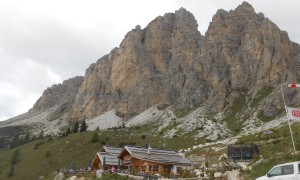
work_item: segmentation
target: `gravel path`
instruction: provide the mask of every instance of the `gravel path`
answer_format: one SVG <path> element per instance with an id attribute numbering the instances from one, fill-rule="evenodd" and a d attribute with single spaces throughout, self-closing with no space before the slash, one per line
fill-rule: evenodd
<path id="1" fill-rule="evenodd" d="M 239 177 L 240 172 L 238 170 L 235 170 L 231 171 L 226 171 L 226 172 L 228 179 L 229 180 L 241 180 L 240 175 Z"/>

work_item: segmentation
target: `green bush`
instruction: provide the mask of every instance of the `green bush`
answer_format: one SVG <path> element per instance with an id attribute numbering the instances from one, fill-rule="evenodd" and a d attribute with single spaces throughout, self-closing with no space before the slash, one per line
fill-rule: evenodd
<path id="1" fill-rule="evenodd" d="M 124 147 L 126 145 L 132 145 L 132 146 L 136 145 L 136 142 L 120 142 L 119 145 L 119 147 Z"/>
<path id="2" fill-rule="evenodd" d="M 166 172 L 163 172 L 162 176 L 166 178 L 169 177 L 169 173 L 165 171 Z"/>
<path id="3" fill-rule="evenodd" d="M 180 177 L 185 178 L 192 178 L 193 177 L 191 171 L 187 170 L 183 170 L 182 172 L 181 170 Z"/>
<path id="4" fill-rule="evenodd" d="M 40 146 L 46 142 L 44 141 L 39 141 L 35 143 L 35 146 Z"/>
<path id="5" fill-rule="evenodd" d="M 11 165 L 13 165 L 17 164 L 20 160 L 20 151 L 21 150 L 17 149 L 13 152 L 13 154 L 10 161 L 11 163 Z"/>
<path id="6" fill-rule="evenodd" d="M 12 177 L 14 174 L 14 166 L 11 166 L 10 170 L 7 174 L 8 177 Z"/>
<path id="7" fill-rule="evenodd" d="M 47 151 L 45 155 L 46 158 L 50 157 L 51 155 L 50 151 Z"/>
<path id="8" fill-rule="evenodd" d="M 106 143 L 105 139 L 104 141 L 103 139 L 100 143 L 101 145 L 105 145 Z"/>

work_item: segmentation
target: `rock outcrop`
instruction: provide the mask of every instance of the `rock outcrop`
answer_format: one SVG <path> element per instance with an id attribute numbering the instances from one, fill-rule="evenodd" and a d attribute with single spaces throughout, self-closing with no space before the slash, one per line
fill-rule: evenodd
<path id="1" fill-rule="evenodd" d="M 229 12 L 219 9 L 209 26 L 204 40 L 201 44 L 200 55 L 201 70 L 205 78 L 209 83 L 212 90 L 210 94 L 208 105 L 212 111 L 218 111 L 232 105 L 236 97 L 229 95 L 237 91 L 249 91 L 253 98 L 257 92 L 267 87 L 273 87 L 288 80 L 292 80 L 297 70 L 293 69 L 295 65 L 295 54 L 299 54 L 300 51 L 295 49 L 295 44 L 290 41 L 286 32 L 282 32 L 279 28 L 261 13 L 256 14 L 252 6 L 245 2 L 234 10 Z"/>
<path id="2" fill-rule="evenodd" d="M 76 78 L 60 85 L 48 88 L 34 106 L 33 110 L 43 110 L 58 104 L 69 103 L 68 120 L 75 121 L 93 118 L 115 108 L 118 116 L 126 118 L 138 114 L 155 105 L 161 108 L 170 106 L 175 110 L 187 110 L 203 105 L 207 112 L 218 112 L 225 111 L 234 105 L 237 99 L 245 96 L 248 110 L 263 97 L 267 99 L 260 107 L 265 116 L 272 116 L 283 108 L 278 88 L 278 84 L 290 81 L 299 80 L 300 46 L 290 40 L 287 33 L 282 31 L 273 23 L 261 13 L 257 14 L 249 3 L 245 2 L 232 11 L 218 10 L 213 17 L 205 36 L 201 35 L 197 28 L 197 22 L 192 14 L 182 7 L 174 13 L 168 13 L 155 19 L 144 29 L 137 26 L 128 33 L 119 46 L 90 66 L 86 71 L 84 78 Z M 299 96 L 297 92 L 289 92 L 287 98 L 294 104 L 300 104 L 291 99 Z M 263 92 L 268 88 L 271 92 Z"/>
<path id="3" fill-rule="evenodd" d="M 158 17 L 154 20 L 143 30 L 138 26 L 127 34 L 119 47 L 112 50 L 110 54 L 99 59 L 97 63 L 92 65 L 87 69 L 84 81 L 76 97 L 72 112 L 71 119 L 81 119 L 85 117 L 89 118 L 98 115 L 111 109 L 116 109 L 120 116 L 131 116 L 137 114 L 154 105 L 159 103 L 165 106 L 171 105 L 178 101 L 182 104 L 189 98 L 184 96 L 191 94 L 202 87 L 199 83 L 199 74 L 194 72 L 193 64 L 197 55 L 202 37 L 197 29 L 197 23 L 193 15 L 183 8 L 173 13 L 166 14 L 162 17 Z M 201 99 L 205 98 L 199 93 L 194 104 L 200 104 Z"/>
<path id="4" fill-rule="evenodd" d="M 33 112 L 44 110 L 51 108 L 55 106 L 60 106 L 64 104 L 69 104 L 71 105 L 73 100 L 75 96 L 78 92 L 78 90 L 81 85 L 83 81 L 83 77 L 81 76 L 76 76 L 78 77 L 71 78 L 67 80 L 63 81 L 63 83 L 61 84 L 57 84 L 53 85 L 45 90 L 40 98 L 39 98 L 30 111 Z"/>

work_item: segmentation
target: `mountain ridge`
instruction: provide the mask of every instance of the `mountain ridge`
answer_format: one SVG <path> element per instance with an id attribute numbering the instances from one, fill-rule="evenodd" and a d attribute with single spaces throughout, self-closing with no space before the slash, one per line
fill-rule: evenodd
<path id="1" fill-rule="evenodd" d="M 265 123 L 262 119 L 275 118 L 281 114 L 284 107 L 278 85 L 299 79 L 300 45 L 289 40 L 288 33 L 282 31 L 271 21 L 261 13 L 257 14 L 252 6 L 248 2 L 244 2 L 233 10 L 227 11 L 221 9 L 214 15 L 204 36 L 198 31 L 198 24 L 193 14 L 182 8 L 172 13 L 167 13 L 163 16 L 159 16 L 152 21 L 143 29 L 138 25 L 126 34 L 119 47 L 115 48 L 108 54 L 100 58 L 97 62 L 90 65 L 87 69 L 84 77 L 75 77 L 65 81 L 60 85 L 55 85 L 47 89 L 28 113 L 43 114 L 44 122 L 48 122 L 66 125 L 71 122 L 94 119 L 107 112 L 113 111 L 125 122 L 152 107 L 163 109 L 167 108 L 175 113 L 180 111 L 189 112 L 203 106 L 203 114 L 215 114 L 222 112 L 224 117 L 219 121 L 225 121 L 229 127 L 233 118 L 244 123 L 254 119 L 258 122 Z M 299 106 L 300 103 L 295 100 L 300 95 L 297 90 L 284 92 L 290 105 Z M 235 132 L 239 132 L 242 128 L 238 128 Z M 240 102 L 240 107 L 234 107 Z"/>

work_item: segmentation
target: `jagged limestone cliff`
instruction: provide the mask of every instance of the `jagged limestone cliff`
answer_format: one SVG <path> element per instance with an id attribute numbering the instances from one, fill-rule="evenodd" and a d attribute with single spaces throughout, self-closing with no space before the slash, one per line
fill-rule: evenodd
<path id="1" fill-rule="evenodd" d="M 260 111 L 266 116 L 274 116 L 283 109 L 279 91 L 278 84 L 297 80 L 299 76 L 300 49 L 299 45 L 290 41 L 287 33 L 282 31 L 273 23 L 261 13 L 257 14 L 252 6 L 244 1 L 240 6 L 230 11 L 220 10 L 214 15 L 206 33 L 204 36 L 199 32 L 197 22 L 192 14 L 182 7 L 174 13 L 168 13 L 155 19 L 143 29 L 138 25 L 127 34 L 120 45 L 88 68 L 83 79 L 78 81 L 73 85 L 65 87 L 55 86 L 45 91 L 31 111 L 41 111 L 59 104 L 68 104 L 65 118 L 72 121 L 88 119 L 95 117 L 113 109 L 117 111 L 117 115 L 126 119 L 142 112 L 155 105 L 161 108 L 170 106 L 174 111 L 192 109 L 202 105 L 207 113 L 225 112 L 225 114 L 234 116 L 232 109 L 238 100 L 242 100 L 244 108 L 240 109 L 241 113 L 251 116 L 253 104 L 260 104 Z M 295 105 L 300 104 L 292 99 L 300 95 L 295 91 L 290 91 L 286 94 L 289 102 Z M 265 102 L 260 102 L 263 97 Z"/>
<path id="2" fill-rule="evenodd" d="M 40 98 L 39 98 L 30 111 L 38 111 L 48 109 L 54 106 L 59 106 L 65 104 L 72 104 L 72 102 L 75 96 L 78 92 L 78 90 L 81 85 L 83 81 L 83 77 L 79 76 L 66 80 L 62 82 L 64 83 L 61 84 L 53 85 L 45 90 Z"/>

